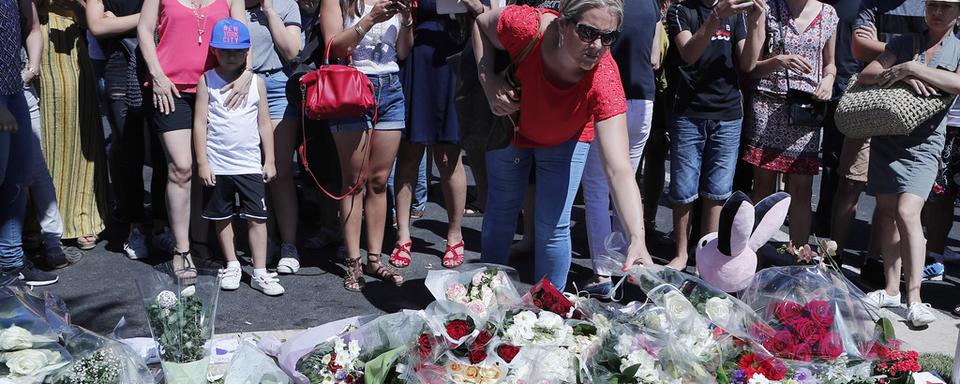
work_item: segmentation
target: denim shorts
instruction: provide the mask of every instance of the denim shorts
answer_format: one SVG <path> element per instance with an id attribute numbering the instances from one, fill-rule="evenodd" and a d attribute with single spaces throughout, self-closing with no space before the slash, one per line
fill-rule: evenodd
<path id="1" fill-rule="evenodd" d="M 282 70 L 270 73 L 258 73 L 259 76 L 263 78 L 266 90 L 269 109 L 271 120 L 294 119 L 298 117 L 298 112 L 288 102 L 286 92 L 286 88 L 288 77 Z"/>
<path id="2" fill-rule="evenodd" d="M 723 201 L 731 195 L 740 142 L 742 119 L 726 120 L 695 119 L 675 116 L 672 121 L 670 165 L 671 178 L 668 199 L 674 205 L 690 204 L 699 197 L 716 201 Z"/>
<path id="3" fill-rule="evenodd" d="M 393 131 L 405 129 L 406 113 L 404 97 L 399 73 L 378 75 L 367 75 L 374 87 L 374 97 L 377 103 L 377 121 L 374 130 L 385 131 Z M 330 119 L 329 125 L 332 132 L 341 132 L 362 131 L 371 128 L 374 115 L 372 110 L 365 116 L 342 119 Z"/>

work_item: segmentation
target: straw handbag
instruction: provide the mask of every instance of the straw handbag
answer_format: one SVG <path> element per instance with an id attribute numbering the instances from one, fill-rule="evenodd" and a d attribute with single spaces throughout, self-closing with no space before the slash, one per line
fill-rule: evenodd
<path id="1" fill-rule="evenodd" d="M 836 125 L 842 134 L 852 138 L 863 138 L 890 135 L 907 135 L 923 123 L 951 106 L 955 95 L 949 95 L 925 97 L 917 94 L 906 84 L 900 81 L 886 88 L 875 85 L 868 86 L 859 84 L 855 75 L 840 101 L 835 114 Z"/>

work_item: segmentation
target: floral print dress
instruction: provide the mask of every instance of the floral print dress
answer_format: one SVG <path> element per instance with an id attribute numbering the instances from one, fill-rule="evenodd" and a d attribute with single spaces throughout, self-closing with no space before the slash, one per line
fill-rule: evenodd
<path id="1" fill-rule="evenodd" d="M 814 93 L 823 75 L 822 49 L 836 31 L 839 18 L 834 8 L 825 4 L 820 4 L 820 13 L 805 27 L 796 25 L 788 13 L 785 0 L 773 0 L 767 19 L 767 48 L 761 58 L 766 59 L 785 53 L 803 56 L 814 70 L 807 74 L 790 71 L 788 87 L 786 70 L 780 69 L 766 76 L 758 82 L 751 106 L 752 127 L 743 160 L 762 169 L 785 173 L 815 175 L 819 173 L 821 140 L 821 127 L 798 126 L 789 124 L 786 97 L 788 89 Z"/>

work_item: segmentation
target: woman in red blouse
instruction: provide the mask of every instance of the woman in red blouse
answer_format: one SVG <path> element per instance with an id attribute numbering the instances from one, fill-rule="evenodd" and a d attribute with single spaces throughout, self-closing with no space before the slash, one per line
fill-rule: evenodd
<path id="1" fill-rule="evenodd" d="M 623 0 L 562 0 L 559 12 L 522 6 L 511 6 L 479 15 L 472 41 L 478 52 L 476 56 L 480 80 L 494 114 L 502 116 L 521 111 L 517 133 L 512 144 L 506 148 L 488 152 L 486 157 L 489 179 L 489 194 L 482 231 L 482 260 L 506 265 L 509 251 L 531 166 L 536 171 L 535 254 L 535 278 L 547 277 L 561 289 L 565 287 L 571 259 L 569 222 L 571 209 L 579 184 L 589 146 L 596 135 L 615 206 L 624 222 L 630 244 L 624 269 L 636 262 L 650 264 L 651 260 L 644 243 L 641 199 L 628 155 L 625 96 L 617 66 L 609 53 L 609 46 L 616 40 L 623 18 Z M 502 75 L 493 72 L 494 48 L 507 50 L 516 63 L 515 78 L 523 85 L 519 96 Z M 532 43 L 532 48 L 524 58 L 521 53 Z"/>

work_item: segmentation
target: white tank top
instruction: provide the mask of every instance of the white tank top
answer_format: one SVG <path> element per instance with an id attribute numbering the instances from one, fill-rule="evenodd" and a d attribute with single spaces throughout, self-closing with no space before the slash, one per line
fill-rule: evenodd
<path id="1" fill-rule="evenodd" d="M 960 96 L 955 101 L 948 113 L 947 125 L 953 127 L 960 127 Z"/>
<path id="2" fill-rule="evenodd" d="M 400 72 L 397 62 L 396 44 L 401 27 L 400 15 L 398 14 L 389 20 L 375 25 L 367 32 L 352 53 L 352 65 L 365 74 L 372 75 L 380 75 Z M 347 17 L 344 21 L 344 29 L 354 29 L 360 18 Z M 373 5 L 365 5 L 363 15 L 373 10 Z M 362 2 L 365 0 L 356 0 Z"/>
<path id="3" fill-rule="evenodd" d="M 258 105 L 261 98 L 258 85 L 259 77 L 254 77 L 250 84 L 250 89 L 245 104 L 233 110 L 226 108 L 225 103 L 228 93 L 221 90 L 228 83 L 213 69 L 204 73 L 209 94 L 208 111 L 207 158 L 212 171 L 217 175 L 262 174 L 262 164 L 258 126 Z"/>

